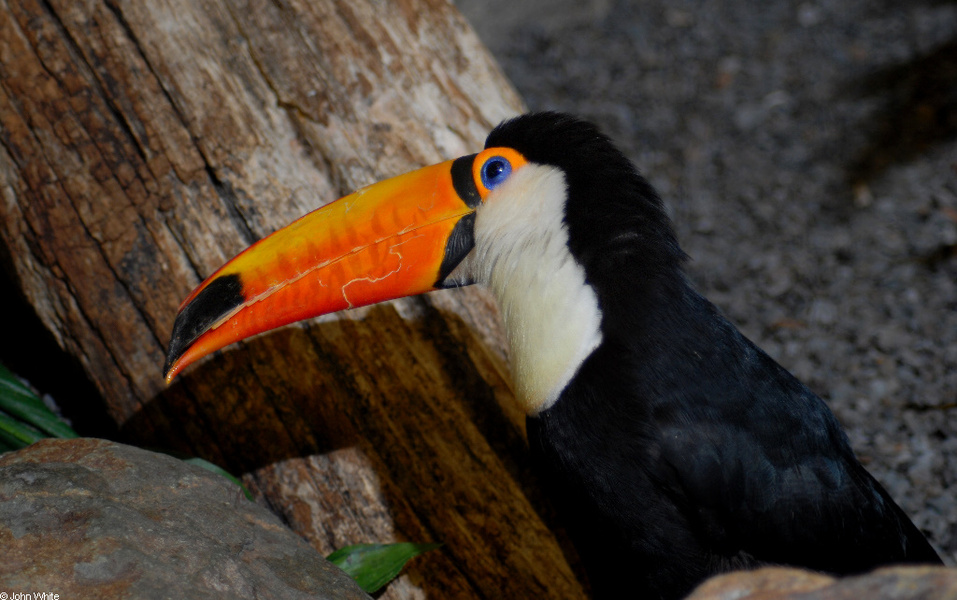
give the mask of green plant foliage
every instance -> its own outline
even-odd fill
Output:
[[[0,451],[15,450],[26,446],[46,437],[75,438],[79,435],[60,418],[51,411],[36,394],[18,380],[16,376],[4,366],[0,364]]]
[[[352,577],[364,591],[371,594],[377,591],[399,575],[406,563],[413,558],[441,546],[441,544],[394,543],[396,544],[363,544],[344,547],[330,554],[327,559]]]

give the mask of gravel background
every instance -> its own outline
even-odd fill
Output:
[[[950,565],[957,564],[957,3],[928,0],[908,3],[866,0],[764,3],[759,12],[743,0],[716,3],[652,0],[638,3],[603,0],[459,0],[458,5],[474,25],[532,110],[553,109],[579,114],[602,125],[659,190],[671,210],[683,246],[693,259],[688,269],[695,283],[751,338],[827,400],[846,427],[860,458],[925,532]]]

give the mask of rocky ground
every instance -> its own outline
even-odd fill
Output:
[[[551,109],[577,113],[600,124],[634,160],[667,201],[685,250],[694,258],[688,268],[696,284],[752,339],[829,401],[846,428],[861,459],[922,528],[950,565],[957,564],[957,3],[940,0],[907,3],[859,0],[769,3],[729,2],[573,0],[459,0],[459,4],[533,110]]]

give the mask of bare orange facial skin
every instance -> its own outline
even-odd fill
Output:
[[[528,163],[522,154],[513,149],[505,147],[492,147],[484,150],[478,154],[476,156],[472,166],[473,178],[478,192],[483,202],[491,192],[493,188],[489,187],[492,182],[487,181],[487,177],[483,176],[483,170],[489,165],[489,161],[498,157],[506,160],[509,164],[511,173],[513,173]]]

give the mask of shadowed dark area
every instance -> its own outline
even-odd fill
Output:
[[[424,311],[421,319],[403,320],[390,305],[371,307],[365,317],[381,324],[379,334],[351,319],[282,328],[228,347],[193,365],[122,427],[123,435],[145,446],[157,446],[204,458],[235,474],[253,472],[287,460],[328,454],[355,447],[372,462],[400,537],[412,537],[442,510],[411,513],[410,498],[422,497],[424,489],[437,505],[454,505],[473,492],[474,476],[449,470],[450,453],[461,452],[461,439],[473,426],[544,522],[554,531],[572,567],[579,563],[532,466],[522,432],[497,407],[496,390],[489,386],[475,367],[474,349],[454,340],[468,337],[468,325],[454,317],[450,329],[427,302],[416,300]],[[422,396],[413,384],[420,377],[439,378],[449,384],[448,392],[441,397]],[[417,337],[438,341],[434,360],[422,365],[421,358],[400,349],[417,347]],[[211,389],[205,382],[219,380],[222,374],[248,393]],[[357,370],[364,356],[383,355],[382,367],[374,372]],[[431,589],[428,576],[416,577],[413,564],[413,578],[432,596],[441,597],[445,590]],[[338,344],[347,339],[352,355],[323,348],[327,344]],[[465,430],[447,415],[460,411],[467,413]],[[447,543],[450,552],[469,552],[465,545]],[[387,335],[397,348],[384,349],[381,335]],[[482,536],[494,536],[498,527],[482,528]],[[278,374],[296,372],[295,379]],[[494,367],[480,363],[479,371]],[[501,477],[489,485],[502,486]],[[207,398],[198,404],[193,398]]]
[[[4,343],[0,344],[0,362],[18,376],[26,380],[43,395],[48,393],[69,423],[81,436],[102,438],[122,441],[118,429],[108,414],[101,396],[87,377],[78,359],[60,348],[53,335],[43,324],[33,309],[22,296],[19,288],[10,277],[6,260],[0,256],[0,296],[4,299],[3,332]]]
[[[866,182],[879,176],[891,166],[911,161],[941,144],[957,138],[957,38],[927,53],[896,66],[880,70],[853,85],[864,98],[879,99],[883,105],[870,121],[874,130],[860,155],[848,167],[848,177],[851,183]]]

